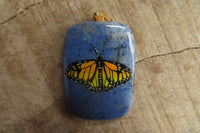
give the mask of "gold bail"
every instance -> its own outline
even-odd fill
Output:
[[[109,18],[107,14],[105,13],[99,12],[95,12],[93,15],[94,20],[97,21],[109,21]]]

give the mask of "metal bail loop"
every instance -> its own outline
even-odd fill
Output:
[[[99,12],[95,12],[93,15],[94,21],[109,21],[109,18],[107,14],[105,13]]]

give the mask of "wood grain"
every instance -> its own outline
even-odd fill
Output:
[[[178,133],[200,133],[200,11],[200,0],[189,1],[163,0],[156,1],[134,0],[43,0],[45,1],[33,0],[29,1],[23,0],[10,1],[2,0],[0,2],[0,132],[11,133],[29,133],[33,132],[42,133],[59,133],[63,132],[76,133],[125,133],[169,133],[173,132]],[[92,14],[96,11],[103,11],[109,14],[113,20],[123,23],[130,27],[134,34],[136,43],[135,94],[133,106],[130,112],[124,117],[119,119],[98,121],[94,120],[86,120],[78,118],[70,114],[65,105],[63,90],[62,59],[62,53],[64,37],[68,28],[77,23],[87,21],[92,21]]]

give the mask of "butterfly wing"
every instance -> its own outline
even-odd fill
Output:
[[[79,61],[71,63],[67,68],[66,72],[66,76],[69,77],[67,78],[73,80],[85,85],[87,87],[91,87],[91,84],[93,80],[96,73],[96,65],[95,60],[85,60],[83,61]]]
[[[100,70],[96,63],[96,60],[85,60],[83,61],[79,61],[71,63],[67,68],[66,72],[66,76],[70,79],[78,82],[84,85],[91,91],[107,91],[111,90],[115,87],[119,85],[124,84],[131,79],[131,71],[129,68],[122,64],[118,62],[114,62],[108,61],[103,60],[103,65]],[[101,79],[99,75],[103,75]]]
[[[124,84],[128,81],[130,80],[131,76],[131,72],[130,68],[129,68],[126,66],[118,62],[104,61],[104,67],[102,68],[103,82],[103,86],[104,90],[110,90],[119,85]]]

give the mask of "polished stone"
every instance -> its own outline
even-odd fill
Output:
[[[132,33],[130,29],[126,26],[120,23],[116,22],[85,22],[72,26],[68,31],[65,39],[64,46],[64,55],[63,59],[64,67],[64,76],[65,94],[67,105],[73,114],[83,118],[92,119],[111,119],[121,117],[125,115],[130,109],[132,104],[133,98],[134,77],[135,63],[135,59],[134,38]],[[89,86],[82,82],[78,79],[80,74],[75,78],[73,74],[71,79],[67,76],[66,72],[74,67],[81,70],[81,68],[77,66],[77,63],[82,63],[86,60],[97,60],[97,57],[101,55],[104,62],[105,61],[109,61],[117,64],[117,71],[122,67],[126,71],[130,70],[130,79],[120,82],[110,85],[114,88],[103,87],[99,84],[100,87],[92,89],[90,89],[94,87]],[[94,48],[96,48],[97,53],[96,54]],[[104,52],[101,54],[104,48]],[[99,76],[96,78],[100,78]],[[120,79],[118,76],[118,80]]]

